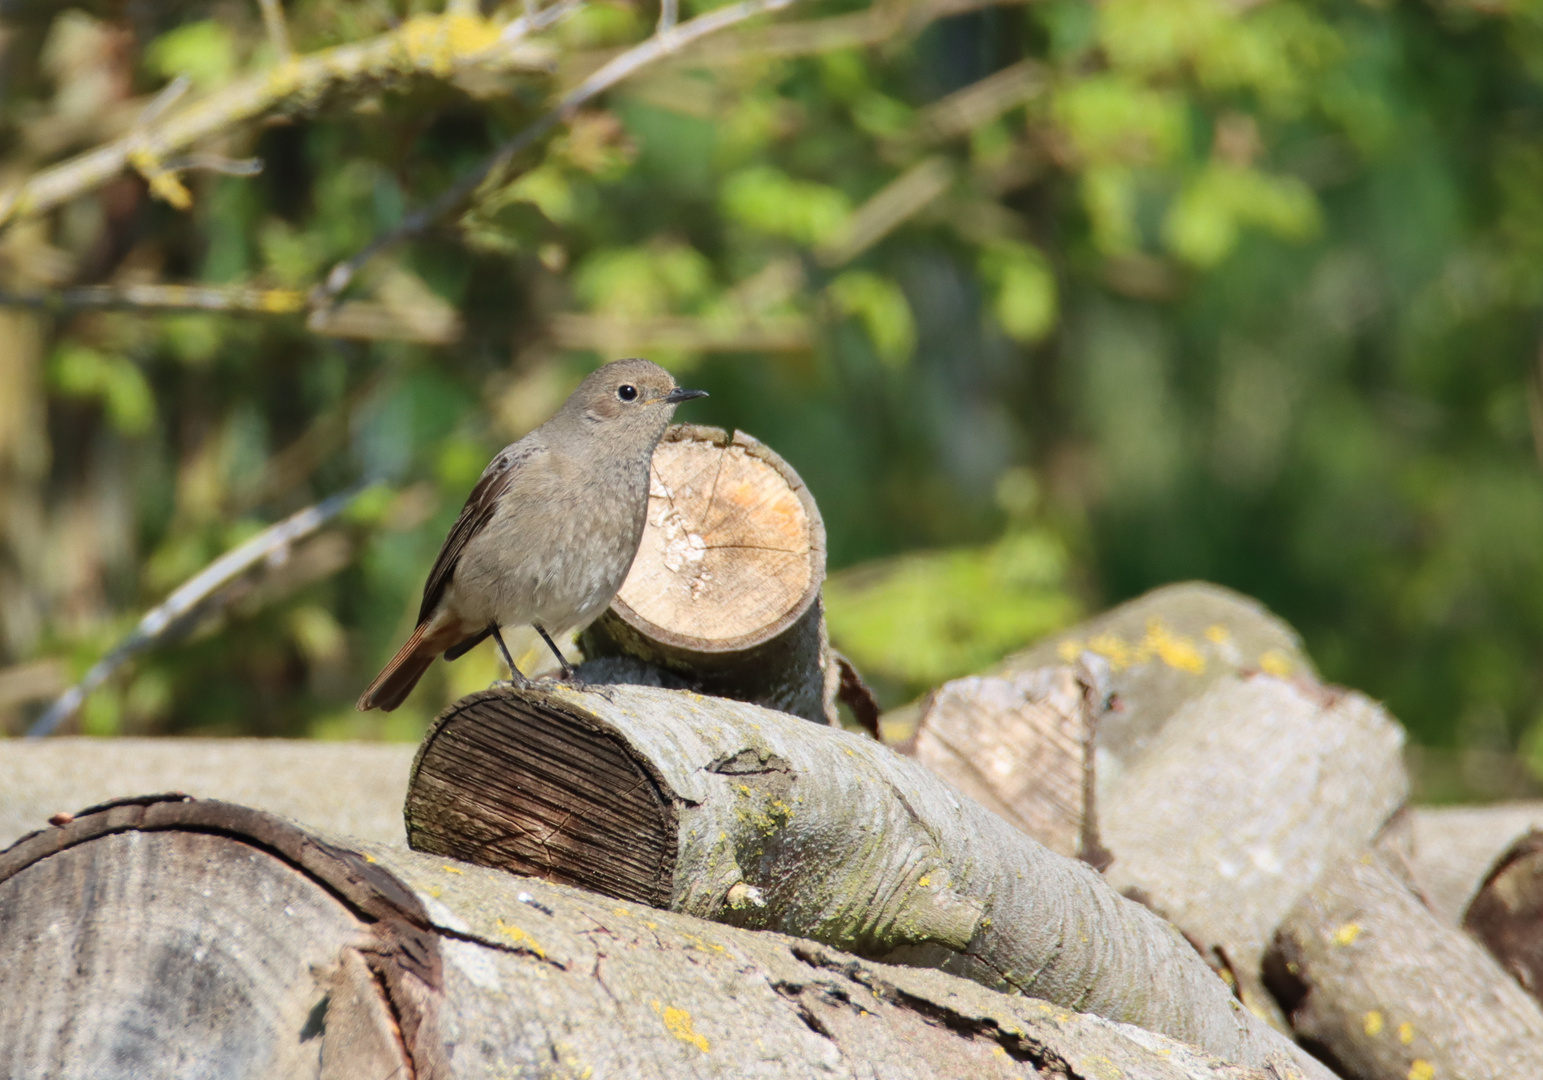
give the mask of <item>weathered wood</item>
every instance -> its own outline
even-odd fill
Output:
[[[1419,890],[1435,913],[1452,926],[1461,923],[1473,899],[1509,848],[1531,831],[1543,828],[1543,802],[1516,802],[1488,806],[1420,807],[1410,811],[1411,847],[1408,858]]]
[[[435,720],[415,765],[406,808],[409,842],[418,849],[633,897],[656,896],[677,911],[741,925],[799,934],[871,957],[933,967],[1171,1035],[1231,1061],[1322,1077],[1319,1066],[1244,1009],[1171,926],[1110,890],[1090,867],[1051,853],[975,803],[960,797],[925,769],[870,740],[746,704],[656,688],[617,686],[584,691],[565,687],[493,690],[463,699]],[[611,801],[641,792],[658,799],[651,809],[614,809]],[[606,841],[627,844],[630,852],[600,863],[592,852]]]
[[[803,1078],[813,1075],[880,1078],[1139,1077],[1155,1080],[1266,1080],[1264,1074],[1224,1064],[1156,1034],[989,990],[938,972],[887,967],[798,940],[708,923],[386,845],[362,843],[357,853],[259,812],[222,803],[139,800],[33,835],[0,856],[0,1076],[11,1078],[318,1077],[329,1080],[388,1077]]]
[[[914,739],[903,750],[958,789],[1058,854],[1081,857],[1099,868],[1105,867],[1107,853],[1099,842],[1097,812],[1090,806],[1094,798],[1094,745],[1099,704],[1093,676],[1068,666],[1024,670],[1009,676],[977,676],[956,680],[941,687],[924,703]]]
[[[820,597],[825,571],[825,531],[815,500],[794,470],[768,447],[743,433],[683,424],[670,429],[654,453],[647,523],[639,552],[612,607],[580,637],[583,650],[589,658],[630,657],[665,670],[700,692],[761,704],[820,722],[838,723],[834,704],[840,675],[830,658]],[[584,673],[606,679],[605,667]]]
[[[270,811],[335,833],[388,842],[403,838],[401,811],[416,745],[275,739],[101,738],[0,739],[0,847],[7,846],[56,812],[71,811],[124,791],[180,791],[202,798],[216,798]]]
[[[1329,869],[1283,922],[1269,961],[1271,981],[1300,1037],[1317,1045],[1346,1075],[1365,1080],[1428,1080],[1451,1077],[1466,1080],[1507,1080],[1543,1076],[1543,1012],[1476,941],[1433,915],[1376,852],[1347,857]]]
[[[1543,999],[1543,832],[1531,831],[1505,853],[1483,883],[1464,915],[1462,927],[1483,944],[1496,959],[1534,999]]]

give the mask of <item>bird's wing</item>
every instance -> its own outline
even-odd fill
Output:
[[[524,464],[541,451],[541,446],[517,444],[506,448],[490,463],[474,487],[440,550],[426,582],[419,618],[420,624],[428,620],[433,614],[451,581],[467,543],[485,527],[497,509],[498,502]]]

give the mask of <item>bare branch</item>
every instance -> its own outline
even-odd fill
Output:
[[[168,599],[146,614],[132,632],[89,670],[79,683],[65,691],[29,729],[28,737],[46,736],[79,710],[85,699],[131,657],[157,644],[182,621],[226,586],[261,562],[282,563],[296,543],[310,536],[347,509],[364,489],[356,487],[305,509],[272,526],[223,555],[175,590]]]
[[[276,58],[280,64],[290,62],[293,57],[293,50],[280,0],[258,0],[267,34],[275,52]]]
[[[494,187],[504,182],[516,157],[558,125],[567,121],[581,106],[651,64],[703,38],[758,15],[774,12],[790,6],[795,0],[744,0],[737,4],[721,8],[654,35],[610,60],[568,93],[554,107],[501,146],[481,164],[428,205],[405,218],[397,227],[376,237],[358,253],[335,266],[313,299],[318,305],[331,302],[346,289],[363,266],[380,253],[420,233],[454,212],[483,186]]]
[[[393,83],[411,75],[447,79],[474,69],[507,72],[549,69],[551,51],[521,41],[533,28],[524,18],[502,25],[464,14],[413,17],[391,32],[364,41],[320,50],[232,83],[163,117],[186,88],[175,82],[157,97],[132,131],[118,139],[36,173],[0,195],[0,226],[45,212],[95,189],[131,166],[146,176],[157,196],[185,206],[191,199],[166,162],[209,138],[266,115],[303,112],[338,90]]]

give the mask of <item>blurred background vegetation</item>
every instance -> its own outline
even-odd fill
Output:
[[[1543,280],[1543,11],[1519,0],[872,0],[804,0],[651,63],[542,138],[434,228],[371,261],[334,309],[305,309],[330,267],[437,196],[607,60],[655,31],[656,0],[570,0],[552,26],[505,50],[521,5],[355,0],[59,3],[0,0],[0,708],[0,728],[15,734],[180,582],[280,517],[354,484],[370,485],[343,519],[225,590],[91,696],[71,731],[415,738],[437,707],[497,674],[490,649],[437,669],[399,713],[356,715],[352,699],[409,628],[427,567],[470,486],[496,447],[532,428],[601,359],[646,354],[713,394],[690,419],[748,430],[798,468],[819,500],[830,535],[832,632],[892,704],[990,661],[1064,623],[1168,581],[1203,577],[1254,595],[1297,626],[1325,676],[1385,699],[1413,733],[1427,797],[1515,794],[1543,777],[1543,422],[1539,341]],[[174,160],[153,154],[40,210],[6,196],[41,170],[250,89],[270,97]],[[398,61],[334,77],[322,90],[274,88],[299,55],[395,40]],[[245,312],[191,311],[166,285],[197,285]],[[686,0],[682,20],[716,6]]]

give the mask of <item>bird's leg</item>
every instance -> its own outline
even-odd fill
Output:
[[[560,664],[563,680],[573,682],[575,678],[575,673],[545,629],[538,623],[532,623],[534,628],[552,652]]]
[[[522,688],[529,685],[529,680],[516,666],[501,634],[499,626],[495,623],[490,630],[502,654],[511,674],[511,682],[514,686]]]

